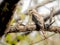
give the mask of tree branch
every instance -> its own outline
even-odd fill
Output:
[[[48,31],[60,33],[60,27],[56,26],[52,26],[45,31]]]
[[[44,0],[44,1],[32,7],[34,9],[38,8],[44,5],[52,2],[56,0]]]

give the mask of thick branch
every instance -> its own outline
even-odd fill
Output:
[[[60,27],[56,26],[52,26],[45,31],[48,31],[55,32],[59,32],[60,34]]]
[[[16,29],[9,28],[13,30],[10,30],[9,29],[7,30],[8,32],[5,32],[5,33],[11,33],[14,32],[15,34],[16,32],[38,31],[38,30],[35,30],[36,28],[35,25],[30,25],[30,26],[24,27],[24,26],[19,26],[18,28],[20,29],[18,29],[16,28]],[[60,27],[57,26],[51,26],[50,28],[47,29],[44,29],[45,31],[50,31],[50,32],[60,33]],[[14,27],[15,28],[15,27]],[[17,29],[17,30],[16,29]],[[40,30],[39,31],[40,31]]]

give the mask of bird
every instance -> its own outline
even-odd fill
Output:
[[[38,13],[35,9],[32,9],[32,19],[35,23],[38,30],[41,30],[39,29],[43,30],[44,28],[44,20],[43,16]]]

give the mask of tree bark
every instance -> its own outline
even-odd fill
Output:
[[[0,36],[2,36],[3,35],[5,30],[7,27],[7,25],[13,14],[14,8],[15,10],[16,4],[17,4],[19,0],[3,0],[3,1],[0,6]]]

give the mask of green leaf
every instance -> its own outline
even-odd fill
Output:
[[[11,35],[9,34],[8,34],[5,39],[5,40],[7,43],[11,43],[12,39]]]

